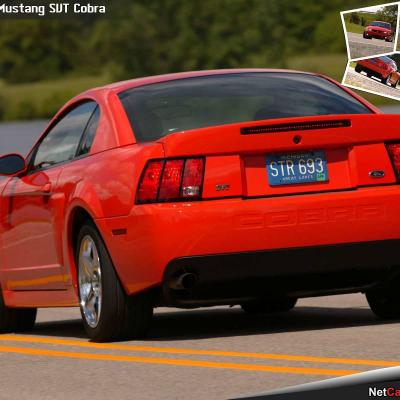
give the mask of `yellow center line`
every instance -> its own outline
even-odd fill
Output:
[[[363,372],[355,370],[341,370],[329,369],[309,368],[278,366],[229,363],[179,359],[154,358],[119,355],[88,353],[69,352],[34,348],[0,346],[0,353],[8,353],[35,356],[42,356],[62,358],[79,359],[107,361],[121,362],[140,363],[181,366],[186,366],[221,369],[254,371],[276,373],[304,374],[311,375],[320,375],[343,376]]]
[[[377,366],[382,367],[400,366],[400,361],[373,360],[363,359],[331,358],[333,357],[319,357],[299,355],[258,353],[252,352],[224,351],[214,350],[190,349],[178,348],[158,347],[134,345],[127,345],[111,343],[95,343],[77,340],[55,339],[29,336],[7,335],[0,335],[0,341],[9,341],[29,343],[51,344],[65,346],[74,346],[94,349],[132,351],[139,352],[146,352],[170,354],[201,355],[210,356],[232,357],[277,360],[322,363],[344,364],[351,365]]]

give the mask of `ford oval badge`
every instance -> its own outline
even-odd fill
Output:
[[[385,175],[385,171],[381,170],[374,170],[370,172],[369,171],[369,176],[373,178],[383,178]]]

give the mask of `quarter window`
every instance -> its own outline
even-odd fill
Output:
[[[90,119],[88,123],[80,146],[77,155],[80,156],[89,153],[90,150],[93,143],[94,139],[97,129],[100,117],[100,110],[98,106],[97,106]]]
[[[36,151],[32,165],[34,169],[38,169],[43,168],[70,160],[76,157],[79,145],[80,145],[83,133],[88,125],[90,119],[98,105],[93,101],[89,101],[79,105],[65,115],[48,133],[40,143]]]

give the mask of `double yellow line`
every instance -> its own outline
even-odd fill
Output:
[[[383,367],[399,366],[400,362],[394,361],[359,359],[317,357],[297,355],[227,351],[175,348],[117,344],[119,343],[94,343],[77,340],[55,339],[39,337],[12,335],[0,335],[0,342],[14,342],[31,344],[54,345],[65,347],[76,347],[94,350],[114,350],[128,352],[146,352],[164,354],[192,355],[260,359],[321,363]],[[266,365],[184,359],[147,357],[126,355],[118,355],[112,354],[63,351],[29,347],[19,347],[0,345],[0,352],[7,353],[75,359],[82,359],[121,362],[155,364],[181,366],[188,366],[208,368],[281,373],[341,376],[364,372],[360,370],[296,367],[273,365]]]

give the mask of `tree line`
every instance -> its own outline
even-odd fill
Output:
[[[339,12],[343,10],[371,5],[374,1],[338,0],[135,0],[120,0],[112,3],[109,18],[4,20],[0,23],[0,79],[10,83],[31,82],[61,77],[66,74],[85,75],[107,73],[114,79],[122,79],[153,74],[199,69],[247,67],[284,67],[290,57],[307,54],[344,53],[345,46]]]

